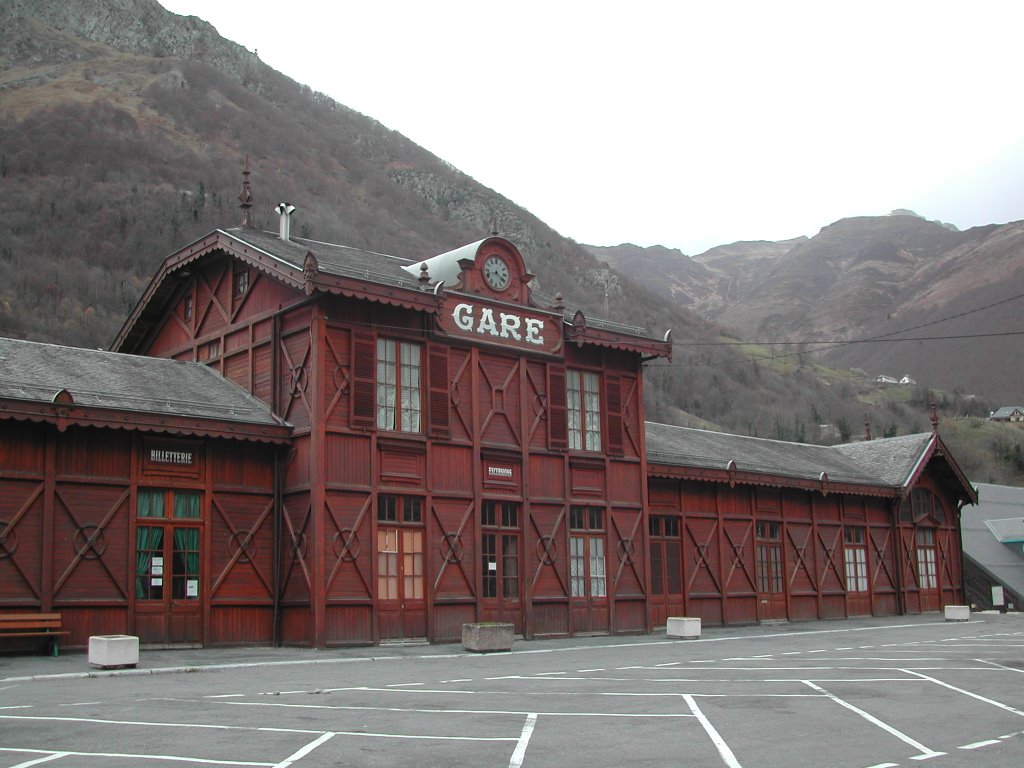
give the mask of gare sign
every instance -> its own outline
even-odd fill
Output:
[[[525,311],[517,307],[496,306],[463,296],[447,296],[438,319],[438,324],[446,333],[481,342],[512,346],[522,349],[553,354],[560,350],[562,341],[562,317],[557,314],[534,310]]]

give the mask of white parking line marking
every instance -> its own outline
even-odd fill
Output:
[[[532,713],[522,710],[481,710],[438,708],[415,708],[385,707],[362,705],[319,705],[277,704],[249,702],[225,702],[237,706],[271,707],[352,711],[393,712],[423,714],[438,714],[443,715],[458,714],[481,715],[510,715],[525,716]],[[573,712],[539,711],[532,714],[548,717],[588,717],[674,719],[691,717],[691,715],[675,713],[652,713],[646,712],[636,713],[598,712]],[[652,694],[653,695],[677,697],[677,693],[667,694]]]
[[[1024,716],[1024,712],[1008,705],[952,685],[937,679],[909,669],[901,670],[946,688],[960,693],[975,699],[992,705],[1017,715]]]
[[[868,768],[897,768],[899,764],[895,763],[884,763],[880,764],[877,764],[873,766],[869,766]]]
[[[11,768],[24,768],[61,757],[116,758],[120,759],[168,761],[212,765],[239,766],[250,768],[269,768],[275,764],[264,762],[251,762],[208,759],[171,755],[158,754],[156,755],[129,753],[112,753],[69,751],[54,752],[46,750],[0,747],[0,752],[11,752],[46,755],[45,760],[34,760],[19,764]]]
[[[426,684],[422,682],[411,682],[409,683],[399,683],[389,684],[385,687],[392,688],[399,687],[422,686]]]
[[[527,715],[520,737],[510,759],[509,768],[521,768],[525,755],[526,749],[535,727],[537,719],[537,713],[531,713]]]
[[[1003,665],[996,662],[980,659],[975,659],[975,661],[993,666],[1003,670],[1010,671],[1018,673],[1024,673],[1024,670]]]
[[[55,752],[55,753],[36,759],[20,763],[11,768],[27,768],[61,758],[68,756],[69,753],[63,752]]]
[[[804,680],[803,683],[815,690],[819,691],[838,704],[850,710],[916,749],[920,750],[921,754],[911,757],[911,759],[926,759],[946,754],[931,749],[918,742],[905,734],[852,704],[843,700],[809,680]]]
[[[1002,743],[997,739],[993,739],[960,746],[959,749],[968,750],[977,749],[983,747]]]
[[[274,768],[287,768],[335,736],[334,732],[327,732],[295,752],[284,760],[274,765]]]
[[[743,768],[727,744],[714,727],[695,702],[694,697],[688,694],[684,694],[683,698],[686,702],[692,713],[699,721],[718,751],[724,763],[731,768]]]
[[[202,697],[208,699],[215,699],[230,698],[243,697],[246,695],[238,692],[233,694],[227,694],[209,695]]]

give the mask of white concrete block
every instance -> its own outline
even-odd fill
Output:
[[[501,623],[486,622],[482,623],[464,623],[462,630],[462,645],[467,650],[477,652],[510,651],[512,647],[514,636],[514,625],[510,623]]]
[[[135,636],[121,635],[107,635],[105,636],[90,636],[89,640],[88,659],[88,665],[105,669],[123,667],[134,667],[138,664],[139,652],[139,638]]]
[[[968,621],[970,618],[970,607],[966,605],[946,605],[944,608],[944,616],[946,621]]]
[[[688,639],[698,639],[701,635],[701,619],[696,617],[669,617],[667,620],[666,630],[669,637]]]

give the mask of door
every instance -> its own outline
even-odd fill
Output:
[[[519,509],[518,503],[484,501],[481,508],[481,620],[514,623],[516,633],[522,633],[522,607],[521,603]]]
[[[609,629],[606,564],[606,539],[603,508],[572,506],[570,510],[570,573],[571,595],[570,600],[571,628],[574,633],[607,633]]]
[[[866,531],[864,526],[845,526],[844,531],[844,561],[845,583],[847,594],[847,616],[864,616],[871,615],[871,597],[869,589]]]
[[[378,527],[377,536],[378,570],[377,574],[379,630],[381,640],[399,640],[409,638],[425,638],[427,634],[424,592],[424,542],[423,530],[418,528]]]
[[[680,519],[674,516],[651,514],[649,520],[651,581],[649,595],[653,626],[666,626],[668,616],[681,616],[685,614],[682,590],[682,577]]]
[[[937,554],[935,536],[935,529],[920,527],[916,529],[916,554],[918,583],[920,591],[920,608],[922,612],[939,610],[941,602],[939,590],[937,563]]]
[[[201,543],[202,539],[201,494],[195,491],[156,489],[139,489],[137,502],[135,548],[135,632],[141,643],[198,645],[202,643]]]
[[[756,526],[756,570],[759,608],[758,613],[759,620],[787,620],[782,540],[781,533],[781,523],[772,521],[757,521]]]

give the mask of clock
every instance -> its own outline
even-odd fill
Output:
[[[488,286],[497,291],[503,291],[510,285],[510,274],[509,269],[504,260],[497,256],[493,255],[485,260],[483,266],[483,276]]]

